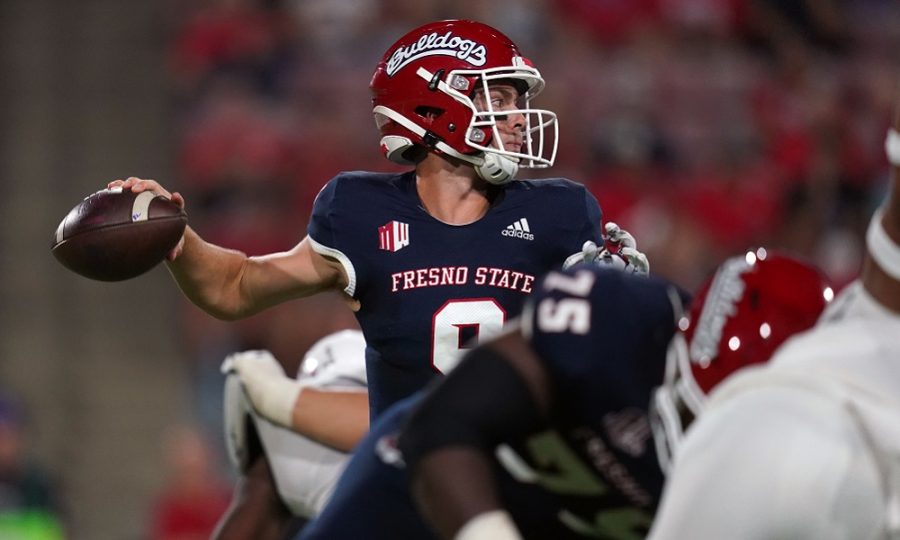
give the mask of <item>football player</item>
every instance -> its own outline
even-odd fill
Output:
[[[411,472],[413,492],[424,514],[442,538],[488,539],[549,538],[639,539],[647,535],[665,478],[653,434],[650,403],[662,383],[662,395],[680,395],[686,387],[694,399],[673,411],[685,422],[703,407],[706,393],[726,376],[748,365],[766,361],[774,349],[792,334],[811,327],[825,305],[828,287],[819,271],[796,259],[759,250],[727,260],[699,292],[687,316],[682,316],[683,295],[670,283],[586,267],[548,274],[523,314],[518,328],[471,351],[452,374],[436,386],[412,416],[398,444]],[[495,481],[501,471],[513,481]]]
[[[366,339],[370,413],[374,417],[454,365],[467,343],[498,333],[509,318],[518,314],[537,277],[558,266],[572,253],[581,253],[585,241],[602,246],[600,206],[585,186],[562,178],[513,181],[519,169],[548,168],[555,160],[558,138],[556,113],[531,106],[546,84],[542,76],[511,40],[494,28],[469,20],[446,20],[417,27],[393,44],[377,64],[371,82],[373,112],[381,137],[381,149],[387,159],[412,167],[406,173],[343,172],[328,182],[317,196],[305,238],[286,252],[253,257],[206,242],[190,227],[169,257],[168,268],[187,297],[210,314],[225,319],[241,318],[282,302],[328,290],[341,291],[351,305]],[[167,192],[157,181],[131,178],[109,183],[136,191],[155,190],[184,205],[181,195]],[[623,252],[631,264],[646,272],[646,259],[638,253]]]
[[[332,289],[344,292],[367,338],[370,414],[376,416],[390,404],[424,386],[430,379],[452,367],[465,344],[497,333],[508,318],[518,313],[537,276],[572,256],[622,264],[646,273],[646,258],[627,244],[614,258],[596,247],[602,245],[599,204],[583,186],[564,179],[512,182],[519,168],[543,168],[554,162],[557,144],[556,115],[529,105],[543,89],[544,79],[511,41],[497,30],[473,21],[442,21],[414,29],[391,47],[377,65],[371,84],[375,119],[382,136],[381,148],[387,158],[413,167],[404,174],[342,173],[327,183],[315,201],[307,236],[288,252],[252,257],[205,242],[190,228],[169,258],[169,269],[188,298],[214,316],[229,319],[246,316],[284,301]],[[281,426],[289,425],[295,406],[290,391],[268,399],[248,389],[249,398],[262,397],[256,407]],[[110,183],[137,191],[156,190],[184,205],[181,195],[167,192],[158,182],[131,178]]]
[[[519,323],[500,336],[473,349],[456,369],[432,388],[396,404],[376,421],[351,458],[329,504],[299,538],[437,538],[510,538],[641,538],[647,533],[661,490],[663,476],[653,440],[648,410],[655,390],[677,366],[675,349],[686,343],[704,351],[705,372],[697,375],[701,403],[710,382],[750,363],[762,361],[790,334],[812,326],[824,305],[827,286],[818,271],[794,259],[760,250],[728,261],[702,291],[689,316],[681,317],[685,294],[669,282],[581,264],[549,275],[540,282]],[[430,524],[422,518],[408,489],[410,470],[414,489]],[[672,385],[695,372],[667,378]],[[771,329],[764,337],[758,330],[765,322]]]
[[[813,330],[788,343],[765,368],[750,370],[731,379],[713,395],[706,412],[690,430],[678,451],[651,537],[656,540],[694,538],[765,539],[788,538],[804,540],[900,538],[900,312],[900,133],[900,110],[885,142],[891,169],[891,191],[885,204],[872,216],[866,238],[867,253],[860,277],[841,292]]]
[[[215,538],[221,540],[247,538],[285,538],[285,531],[296,530],[310,518],[318,514],[330,495],[348,453],[368,430],[368,405],[365,394],[364,340],[360,332],[344,331],[322,339],[305,355],[298,379],[289,378],[269,351],[248,351],[229,356],[221,368],[226,375],[225,404],[226,442],[233,465],[241,474],[232,506],[220,522]],[[589,261],[606,267],[638,273],[623,253],[629,251],[641,259],[633,237],[613,223],[606,223],[607,242],[616,247],[616,254],[606,251],[599,253],[597,246],[587,241],[582,251],[569,257],[563,266]],[[402,418],[408,406],[402,402],[388,409],[397,409],[391,418]],[[396,519],[386,531],[397,531]],[[418,394],[404,401],[413,403]],[[385,512],[384,516],[391,517],[396,512]]]
[[[253,538],[259,540],[282,539],[320,511],[329,497],[350,451],[368,428],[365,361],[365,342],[360,331],[345,330],[327,336],[316,342],[305,355],[296,378],[287,377],[278,361],[267,351],[247,351],[230,355],[221,368],[226,374],[224,406],[227,449],[231,464],[240,475],[230,509],[220,520],[214,538],[221,540]],[[284,414],[274,422],[258,412],[254,403],[267,415],[279,410],[278,401],[286,402]],[[328,418],[327,426],[318,419],[323,416]]]

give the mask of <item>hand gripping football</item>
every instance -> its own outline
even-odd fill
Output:
[[[187,216],[183,209],[166,197],[150,191],[136,193],[120,188],[112,188],[99,191],[85,198],[68,213],[59,224],[50,249],[60,263],[74,272],[91,279],[103,281],[121,281],[141,275],[160,263],[177,244],[182,236],[187,222]]]

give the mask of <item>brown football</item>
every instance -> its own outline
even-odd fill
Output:
[[[85,198],[64,217],[57,228],[52,244],[51,250],[57,260],[70,270],[87,278],[103,281],[121,281],[141,275],[160,263],[177,244],[183,234],[187,221],[187,216],[183,209],[164,196],[148,191],[136,193],[120,188],[113,188],[99,191]]]

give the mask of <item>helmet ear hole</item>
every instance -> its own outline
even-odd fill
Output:
[[[429,122],[435,120],[443,114],[443,110],[435,107],[423,106],[415,108],[414,112],[419,116],[425,120]]]

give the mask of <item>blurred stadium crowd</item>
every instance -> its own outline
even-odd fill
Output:
[[[605,220],[617,222],[634,234],[655,271],[692,289],[729,253],[755,245],[783,248],[812,258],[839,284],[854,278],[861,260],[861,239],[870,212],[882,197],[888,168],[881,143],[892,113],[900,38],[900,6],[889,0],[517,0],[447,2],[434,0],[201,0],[173,7],[169,59],[175,90],[177,177],[172,185],[186,196],[192,224],[210,241],[255,254],[289,248],[303,236],[313,200],[320,187],[342,169],[395,170],[378,150],[368,88],[370,74],[383,51],[407,30],[430,20],[469,17],[503,29],[535,63],[549,84],[536,103],[559,114],[561,139],[557,164],[538,176],[565,176],[586,184],[600,201]],[[221,323],[186,305],[184,338],[196,362],[197,400],[205,423],[216,427],[221,413],[219,362],[230,351],[263,346],[281,358],[296,361],[318,336],[357,323],[336,298],[318,297],[282,306],[239,323]]]
[[[302,235],[313,197],[329,178],[342,169],[385,169],[392,166],[377,151],[367,86],[373,67],[386,47],[407,30],[427,20],[465,16],[502,28],[532,59],[549,83],[538,104],[560,114],[561,148],[557,164],[542,175],[569,177],[587,184],[600,201],[606,217],[632,230],[657,271],[691,287],[727,253],[758,243],[787,247],[816,258],[838,281],[847,281],[857,269],[859,232],[887,173],[881,143],[890,115],[895,78],[898,11],[896,3],[885,0],[838,1],[782,0],[547,0],[479,2],[318,0],[302,1],[220,0],[186,3],[174,19],[171,59],[178,95],[180,186],[189,196],[193,222],[215,241],[254,253],[293,245]]]
[[[561,137],[558,163],[538,176],[565,176],[586,184],[599,200],[606,220],[617,222],[635,235],[653,270],[692,289],[727,255],[756,244],[783,248],[812,258],[839,284],[857,275],[867,217],[882,197],[888,170],[882,143],[894,106],[900,34],[900,4],[892,0],[456,0],[194,0],[172,3],[168,14],[177,176],[166,183],[186,196],[192,225],[209,241],[255,254],[290,248],[303,236],[313,200],[320,187],[342,169],[398,170],[379,153],[368,91],[369,78],[383,51],[407,30],[430,20],[471,17],[501,29],[533,60],[549,84],[536,103],[559,114]],[[267,348],[284,360],[297,362],[311,343],[324,334],[357,324],[337,297],[318,296],[278,307],[239,323],[219,323],[184,301],[182,338],[194,359],[197,404],[203,424],[218,436],[221,413],[221,360],[236,349]],[[183,498],[200,501],[198,509],[180,508],[177,484],[169,502],[161,501],[152,538],[168,538],[185,520],[198,531],[210,526],[226,501],[201,442],[183,434],[172,438],[195,449],[196,462],[171,463],[173,478],[192,484],[188,470],[199,470],[210,495],[202,498],[188,485]]]

